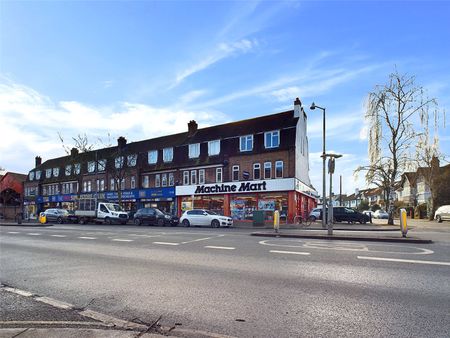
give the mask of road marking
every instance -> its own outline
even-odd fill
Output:
[[[140,324],[124,320],[110,316],[105,314],[90,310],[86,310],[79,312],[79,314],[85,317],[87,317],[100,321],[106,324],[111,324],[116,327],[128,329],[147,329],[149,328],[145,325]]]
[[[419,260],[413,260],[401,259],[389,258],[375,257],[361,256],[357,256],[358,259],[367,260],[385,261],[392,262],[398,262],[407,263],[418,264],[439,265],[450,266],[450,262],[429,261]]]
[[[34,299],[40,302],[56,307],[62,309],[72,309],[73,307],[73,305],[60,301],[47,297],[36,297]]]
[[[153,244],[168,245],[176,246],[180,244],[179,243],[163,242],[153,242]]]
[[[79,237],[77,238],[84,239],[93,240],[97,238],[91,237]]]
[[[27,291],[22,290],[10,287],[3,287],[2,289],[9,292],[17,294],[22,296],[29,297],[33,296],[33,294]]]
[[[134,240],[126,239],[112,239],[112,241],[125,242],[131,242]]]
[[[269,251],[272,253],[288,254],[303,255],[310,255],[310,253],[308,252],[304,252],[288,251],[271,250]]]
[[[67,236],[65,235],[50,235],[53,237],[63,238]]]
[[[210,239],[221,237],[225,236],[223,235],[220,235],[211,237],[203,238],[202,238],[190,241],[182,242],[180,243],[183,244],[184,244],[196,242]]]
[[[33,327],[33,325],[54,325],[58,326],[65,325],[63,326],[69,325],[90,326],[92,325],[106,327],[110,327],[114,326],[112,324],[108,324],[96,321],[96,322],[91,321],[87,322],[73,321],[0,321],[0,326],[5,325],[28,325]],[[21,327],[23,326],[18,326]]]
[[[216,249],[229,250],[233,250],[236,248],[234,247],[230,247],[214,246],[205,246],[205,248]]]
[[[38,236],[42,234],[38,233],[27,233],[27,235],[34,236]]]
[[[14,234],[19,234],[19,232],[15,232],[11,231],[7,233]]]

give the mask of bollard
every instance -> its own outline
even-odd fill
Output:
[[[408,231],[407,222],[407,213],[405,209],[400,209],[400,229],[402,233],[402,237],[406,237]]]
[[[280,224],[280,214],[278,210],[276,210],[275,212],[274,210],[274,215],[273,219],[274,223],[273,226],[276,233],[278,233]]]

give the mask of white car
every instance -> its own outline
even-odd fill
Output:
[[[201,209],[195,209],[189,210],[184,212],[180,219],[180,222],[183,226],[188,227],[192,225],[202,226],[221,227],[233,227],[233,222],[232,218],[225,216],[220,215],[212,211]]]
[[[450,220],[450,205],[443,205],[436,210],[434,218],[437,222],[441,222],[444,220]]]
[[[381,209],[378,210],[377,210],[373,213],[373,217],[379,219],[387,219],[389,218],[389,214],[385,211]]]

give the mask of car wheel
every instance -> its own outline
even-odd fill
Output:
[[[141,220],[139,218],[135,218],[137,219],[134,219],[134,224],[138,226],[142,225],[141,224]]]
[[[185,219],[184,219],[182,223],[184,227],[190,227],[190,223],[189,220]]]
[[[159,226],[164,226],[165,224],[164,219],[158,219],[157,224]]]
[[[106,217],[105,220],[105,224],[110,225],[112,225],[112,222],[110,218],[108,217]]]
[[[313,215],[312,215],[308,218],[313,222],[315,222],[317,218]]]
[[[60,217],[57,218],[57,223],[60,224],[64,223],[63,222],[63,219]]]
[[[218,220],[213,220],[211,223],[211,227],[215,228],[219,228],[220,226],[220,224]]]
[[[442,219],[440,215],[437,215],[436,217],[436,221],[439,223],[443,222],[442,221]]]
[[[366,220],[364,219],[360,219],[359,223],[362,224],[366,224]]]

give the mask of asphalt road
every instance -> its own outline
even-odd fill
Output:
[[[383,337],[389,336],[410,337],[447,337],[450,330],[450,231],[429,229],[417,231],[436,243],[428,245],[395,244],[250,237],[251,230],[238,229],[166,228],[155,227],[62,225],[49,227],[0,227],[0,253],[1,283],[83,307],[89,304],[89,309],[127,320],[137,319],[151,324],[159,319],[162,325],[240,337],[328,337],[332,336],[349,337],[360,336]]]

